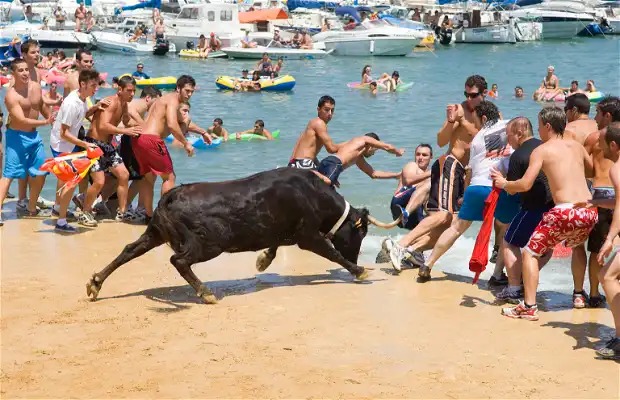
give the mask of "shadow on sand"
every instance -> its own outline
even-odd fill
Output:
[[[354,281],[352,277],[345,269],[329,269],[326,274],[304,275],[281,275],[273,273],[258,274],[253,278],[212,281],[204,282],[216,295],[219,300],[225,297],[249,294],[276,287],[334,284],[368,284],[385,279],[375,279],[371,278],[364,281]],[[190,304],[205,304],[196,294],[192,287],[188,285],[176,286],[154,288],[116,296],[99,297],[98,301],[113,299],[119,299],[138,296],[143,296],[161,305],[161,307],[152,307],[153,312],[170,313],[181,311],[190,308]]]
[[[574,350],[578,350],[583,348],[594,349],[603,347],[608,340],[614,337],[615,333],[614,329],[608,326],[598,323],[593,322],[577,323],[573,323],[561,321],[552,321],[541,325],[543,327],[547,327],[563,329],[565,334],[575,339],[576,343],[573,347]]]

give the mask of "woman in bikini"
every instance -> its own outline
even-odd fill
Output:
[[[549,66],[547,70],[547,75],[544,77],[540,87],[536,91],[533,96],[536,101],[552,101],[557,95],[563,94],[563,90],[559,87],[559,80],[554,73],[554,66]]]

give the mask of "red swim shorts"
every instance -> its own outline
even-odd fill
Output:
[[[151,172],[156,175],[166,175],[174,172],[172,161],[165,142],[158,135],[142,134],[137,137],[132,137],[132,148],[136,159],[138,163],[141,176]]]
[[[575,247],[585,242],[598,219],[598,212],[596,207],[588,208],[574,208],[573,204],[561,204],[554,207],[544,214],[542,220],[537,226],[528,243],[526,249],[535,256],[541,256],[561,242],[565,242],[566,247]]]

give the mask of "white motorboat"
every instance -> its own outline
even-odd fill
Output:
[[[318,33],[312,37],[315,43],[315,48],[323,48],[328,51],[333,50],[334,55],[353,56],[403,56],[411,53],[421,40],[413,30],[404,28],[395,27],[384,21],[380,20],[368,21],[368,20],[351,30],[346,30],[338,31],[332,30]]]
[[[44,24],[38,23],[32,23],[24,20],[19,21],[0,29],[0,38],[9,38],[26,35],[32,39],[38,41],[42,47],[49,48],[96,48],[92,35],[82,32],[78,32],[67,30],[59,30],[45,29]]]
[[[285,60],[298,60],[321,59],[332,52],[318,49],[304,49],[281,47],[276,47],[271,43],[267,46],[258,46],[254,48],[226,47],[221,49],[229,58],[250,59],[261,59],[263,54],[267,52],[272,59],[282,58]]]
[[[587,12],[576,12],[557,10],[562,6],[560,2],[543,2],[536,5],[523,7],[517,10],[507,12],[508,16],[530,20],[535,20],[542,23],[542,35],[543,39],[566,39],[574,37],[591,23],[595,21],[594,15]]]
[[[147,40],[143,40],[135,42],[131,42],[128,40],[132,37],[132,33],[126,33],[104,32],[93,32],[92,35],[96,42],[98,49],[106,51],[123,53],[128,54],[150,54],[163,55],[169,52],[172,53],[176,53],[176,46],[172,43],[159,43],[155,41]]]
[[[460,27],[453,31],[456,43],[516,43],[517,41],[513,26],[513,25],[509,23],[501,24],[490,25],[473,28],[468,28]]]

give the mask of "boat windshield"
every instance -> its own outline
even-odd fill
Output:
[[[363,22],[355,27],[354,30],[364,30],[380,28],[388,27],[392,26],[386,21],[378,19],[376,20],[368,20],[368,19]]]

